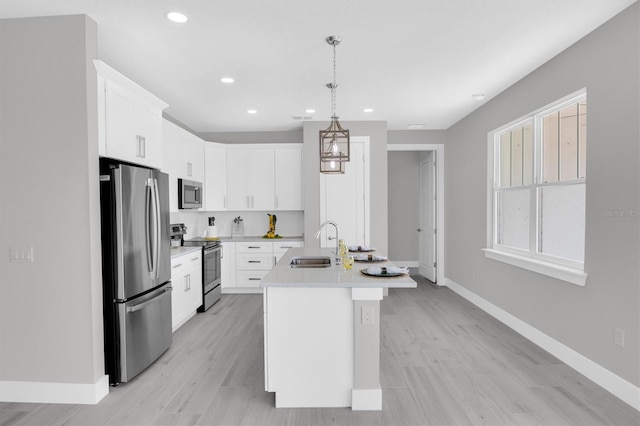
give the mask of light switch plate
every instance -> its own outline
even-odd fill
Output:
[[[30,247],[10,247],[10,263],[34,263],[33,248],[31,245]]]

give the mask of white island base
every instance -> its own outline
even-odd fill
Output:
[[[265,390],[275,393],[275,407],[350,407],[354,410],[382,410],[382,393],[380,382],[380,304],[385,287],[415,287],[416,283],[408,277],[385,279],[365,277],[358,271],[363,266],[356,264],[353,270],[344,271],[340,265],[323,269],[291,269],[286,266],[291,256],[305,254],[313,249],[292,249],[263,281],[264,293],[265,361]]]

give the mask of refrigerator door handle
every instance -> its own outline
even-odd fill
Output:
[[[127,306],[126,309],[127,312],[135,312],[143,309],[150,304],[157,302],[159,300],[157,296],[153,298],[139,304],[131,306]],[[168,292],[172,291],[172,287],[168,287],[164,289],[164,292]]]
[[[154,267],[153,272],[156,279],[159,277],[159,261],[161,240],[160,236],[161,232],[161,213],[159,195],[158,181],[155,177],[153,180],[154,204],[154,225],[154,251],[153,249]]]
[[[155,275],[152,252],[154,250],[154,246],[152,246],[152,235],[151,222],[152,208],[155,210],[152,206],[154,203],[153,180],[154,179],[148,178],[145,185],[145,189],[146,193],[145,198],[145,222],[146,244],[146,253],[148,270],[150,274],[150,278],[154,278]]]

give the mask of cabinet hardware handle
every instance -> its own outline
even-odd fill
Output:
[[[190,178],[192,175],[192,163],[188,162],[187,163],[187,174]]]
[[[182,266],[182,264],[177,264],[172,267],[173,269],[178,268]]]
[[[259,246],[248,246],[249,249],[258,249],[261,247]]]
[[[256,278],[250,277],[249,280],[250,280],[257,281],[255,280],[259,281],[262,279],[260,278]]]
[[[226,210],[227,206],[227,198],[225,194],[223,197],[223,206]]]
[[[261,261],[255,260],[249,260],[248,263],[261,263]]]
[[[185,280],[184,290],[186,293],[189,289],[189,276],[188,274],[184,276]]]
[[[196,261],[200,258],[199,257],[195,257],[190,260],[192,261]]]
[[[136,135],[137,143],[137,157],[141,158],[145,158],[146,156],[146,141],[144,137],[140,135]]]

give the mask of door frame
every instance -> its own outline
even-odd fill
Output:
[[[437,168],[435,152],[431,151],[426,151],[430,154],[429,159],[420,161],[418,173],[420,178],[419,183],[419,214],[420,216],[418,224],[419,228],[418,241],[418,262],[419,274],[432,281],[438,283],[437,271],[438,269],[436,265],[438,261],[436,248],[437,234],[432,231],[437,229],[437,199],[436,195],[437,175]],[[429,233],[431,238],[430,249],[432,256],[427,263],[422,262],[423,258],[426,254],[422,250],[422,241]],[[431,220],[428,226],[429,230],[423,226],[423,219],[431,215]],[[428,175],[428,182],[425,187],[425,178],[424,173]],[[433,269],[433,273],[427,272],[427,269]],[[423,264],[425,269],[423,274]]]
[[[445,156],[443,144],[387,144],[387,151],[433,151],[435,156],[434,161],[436,165],[436,223],[437,232],[436,235],[436,258],[438,263],[436,272],[437,280],[437,285],[444,286],[445,280],[444,274],[445,268],[444,245],[445,234],[444,219],[444,176]]]

